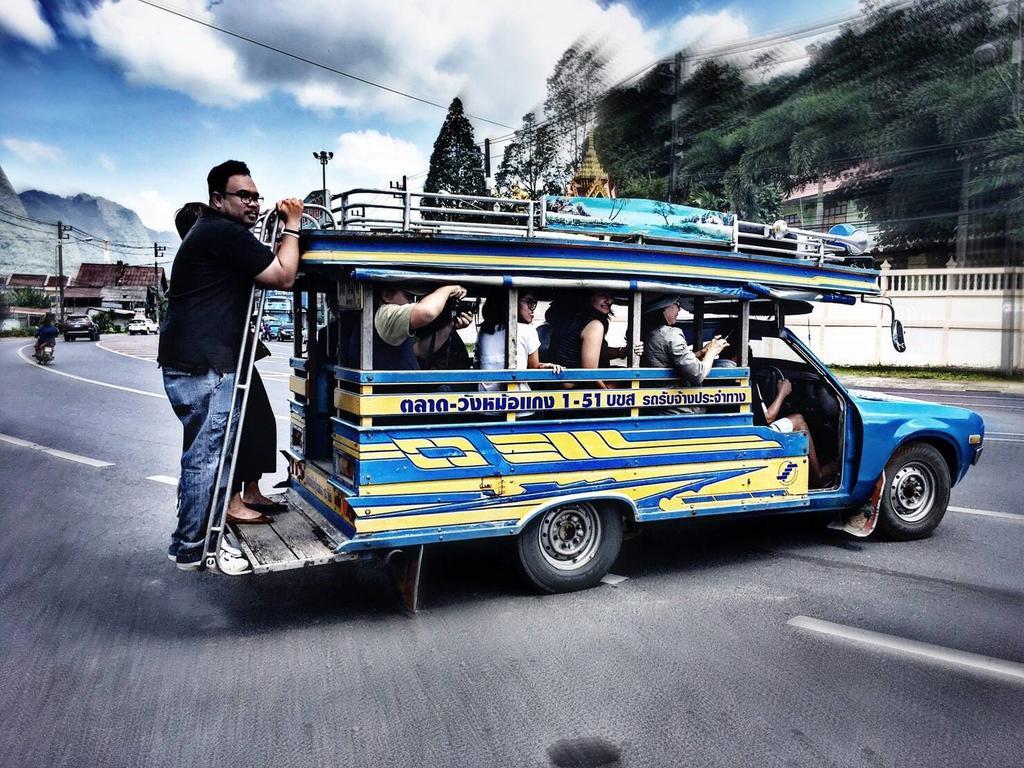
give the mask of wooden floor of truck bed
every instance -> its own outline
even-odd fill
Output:
[[[311,566],[356,559],[357,555],[347,553],[335,554],[336,548],[346,541],[346,536],[332,526],[297,493],[288,488],[281,495],[281,500],[289,505],[288,511],[273,514],[274,523],[262,525],[230,525],[241,545],[243,552],[250,562],[254,573],[263,573]]]

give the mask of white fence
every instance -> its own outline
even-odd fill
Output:
[[[883,264],[882,285],[884,294],[892,299],[897,316],[905,326],[907,349],[901,355],[892,348],[889,332],[889,311],[882,307],[858,303],[854,306],[816,304],[813,314],[788,318],[787,325],[804,339],[827,364],[862,366],[951,366],[983,369],[1020,370],[1024,367],[1024,268],[962,268],[889,270]]]

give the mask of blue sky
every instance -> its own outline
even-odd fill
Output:
[[[171,229],[172,212],[184,201],[205,198],[205,172],[228,156],[247,161],[266,196],[302,195],[319,186],[320,169],[311,152],[327,148],[337,154],[328,168],[328,186],[336,191],[359,185],[386,186],[386,180],[423,171],[444,112],[338,76],[232,38],[136,0],[40,3],[36,0],[0,1],[0,164],[18,191],[35,188],[61,194],[90,191],[134,208],[150,228]],[[442,104],[461,95],[469,112],[512,126],[544,100],[545,80],[562,51],[580,35],[603,41],[614,54],[609,73],[613,80],[683,46],[707,48],[855,13],[852,0],[800,0],[784,3],[601,2],[584,0],[494,2],[458,0],[429,4],[420,0],[303,0],[226,0],[210,7],[202,0],[153,0],[160,5]],[[477,138],[507,134],[508,128],[476,121]],[[784,50],[786,56],[798,55],[809,40],[797,41]]]

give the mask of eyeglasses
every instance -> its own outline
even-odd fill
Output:
[[[254,204],[258,205],[262,204],[264,198],[258,195],[258,193],[245,190],[241,190],[239,191],[224,191],[219,194],[226,196],[231,195],[238,197],[241,202],[248,205]]]
[[[538,303],[537,299],[531,297],[520,299],[520,302],[526,304],[529,309],[534,309],[537,307]]]

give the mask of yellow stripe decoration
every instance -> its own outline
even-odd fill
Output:
[[[492,435],[487,437],[508,463],[518,464],[565,460],[625,458],[671,454],[697,453],[712,450],[731,450],[768,449],[781,447],[778,442],[749,434],[732,436],[628,441],[617,430],[602,430],[562,433],[523,435]]]
[[[442,512],[445,494],[480,490],[480,479],[426,481],[363,487],[359,496],[420,494],[432,497],[420,503],[372,506],[356,510],[356,529],[361,533],[520,519],[539,507],[557,501],[557,496],[525,500],[515,498],[542,484],[560,486],[565,493],[592,491],[600,494],[597,484],[608,481],[623,483],[607,493],[636,501],[660,495],[659,509],[664,512],[696,512],[720,507],[746,505],[759,508],[776,504],[787,504],[806,497],[808,486],[807,457],[788,457],[779,459],[717,462],[686,466],[685,476],[679,477],[679,466],[593,470],[559,473],[544,473],[501,477],[499,500],[507,499],[507,503],[469,510]],[[729,469],[746,469],[750,471],[718,480],[713,479],[715,474]],[[776,499],[754,495],[771,491],[782,492]]]
[[[592,258],[564,259],[539,256],[532,253],[518,257],[521,269],[549,268],[576,273],[582,272],[605,271],[614,273],[660,275],[691,278],[696,277],[724,278],[732,281],[743,280],[781,285],[848,287],[864,293],[866,287],[863,281],[834,273],[825,275],[792,275],[755,268],[745,269],[740,263],[721,268],[700,266],[690,264],[646,263],[636,260],[617,260]],[[346,250],[342,251],[317,250],[307,252],[301,259],[309,262],[359,265],[366,264],[385,264],[393,268],[396,264],[426,265],[431,267],[473,265],[508,269],[510,256],[497,254],[462,254],[367,251]]]
[[[308,379],[292,375],[289,378],[289,388],[291,392],[304,397],[308,397],[307,386]]]
[[[446,393],[361,395],[339,389],[335,389],[335,407],[358,416],[375,416],[413,414],[494,414],[512,412],[579,410],[595,412],[637,407],[646,408],[740,406],[751,402],[750,390],[745,387],[673,388],[626,390],[590,390],[584,389],[495,393]]]

